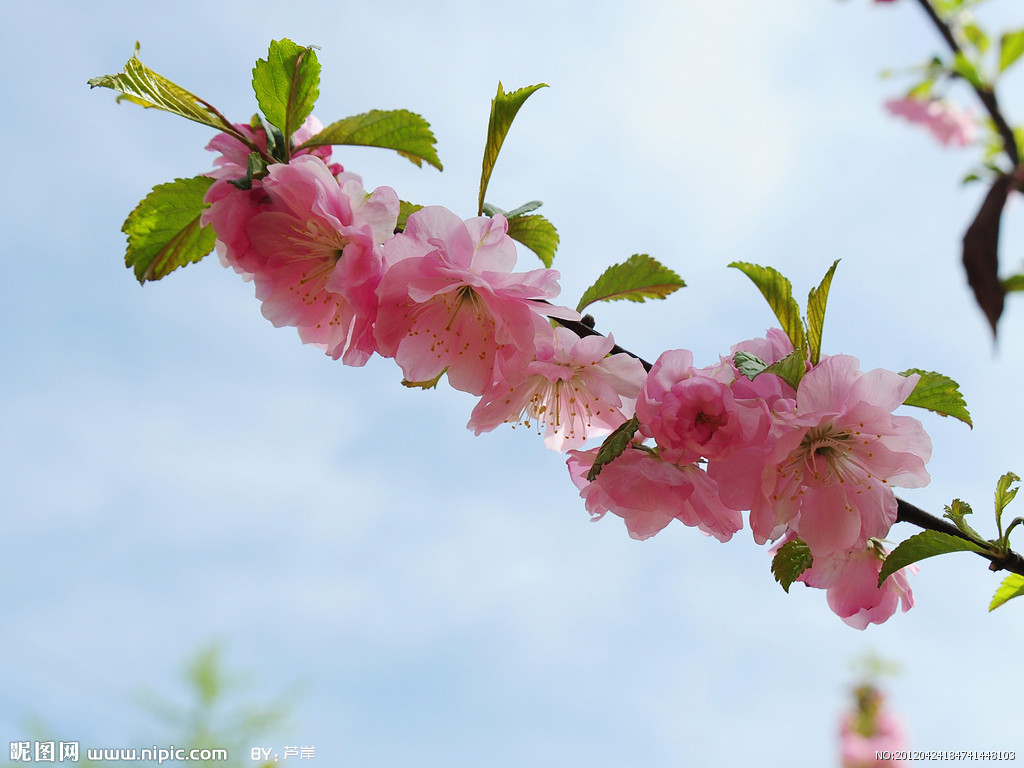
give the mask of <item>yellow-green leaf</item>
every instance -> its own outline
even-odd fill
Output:
[[[343,145],[368,146],[392,149],[419,166],[425,161],[439,170],[443,168],[435,149],[436,140],[427,122],[420,116],[406,110],[372,111],[334,122],[301,145],[302,149],[325,145]]]
[[[495,164],[508,131],[516,115],[529,96],[541,88],[548,87],[544,83],[528,86],[506,93],[501,82],[499,82],[496,97],[492,100],[488,127],[487,138],[482,163],[482,170],[478,202],[478,215],[483,215],[485,194]]]
[[[539,214],[514,216],[508,219],[508,235],[534,252],[546,267],[551,267],[560,240],[556,229],[546,218]]]
[[[586,290],[577,306],[577,312],[598,301],[627,300],[637,302],[642,302],[649,298],[662,299],[685,285],[684,281],[673,271],[646,254],[636,254],[625,262],[608,268],[595,283]]]
[[[917,373],[921,377],[910,396],[906,399],[905,404],[927,409],[944,416],[951,416],[973,427],[972,422],[958,384],[950,378],[941,374],[920,369],[909,369],[902,372],[902,377]]]
[[[213,178],[201,176],[189,179],[180,179],[156,187],[142,200],[125,221],[122,230],[128,237],[128,245],[125,258],[126,266],[133,268],[139,283],[160,279],[175,269],[200,260],[213,250],[216,236],[211,226],[200,226],[200,216],[205,207],[204,196],[213,182]]]

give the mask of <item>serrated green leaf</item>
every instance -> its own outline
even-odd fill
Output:
[[[1015,573],[1011,573],[1006,577],[993,597],[989,607],[990,612],[994,610],[1013,598],[1024,595],[1024,576]]]
[[[919,374],[921,378],[904,404],[927,409],[944,416],[951,416],[973,427],[970,415],[967,410],[965,401],[959,390],[959,385],[954,380],[941,374],[920,369],[908,369],[900,374],[905,377],[914,374]]]
[[[995,511],[998,529],[1002,534],[1002,514],[1008,504],[1013,501],[1020,487],[1010,487],[1015,483],[1020,482],[1020,477],[1011,471],[1002,476],[997,483],[995,495]]]
[[[787,382],[795,391],[806,371],[806,357],[807,353],[805,347],[799,347],[785,357],[766,368],[765,372],[777,375]]]
[[[637,254],[630,257],[627,261],[608,268],[593,285],[586,290],[577,306],[577,312],[597,301],[627,300],[635,302],[642,302],[650,298],[663,299],[680,288],[685,286],[685,282],[673,271],[646,254]]]
[[[288,149],[290,137],[312,111],[319,94],[320,65],[313,48],[300,46],[288,39],[270,42],[267,59],[258,59],[253,70],[252,86],[259,106],[267,120],[281,131],[284,139],[285,159],[289,156]]]
[[[398,219],[397,218],[396,230],[400,231],[404,231],[408,219],[410,215],[423,208],[423,205],[414,204],[400,199],[400,209]]]
[[[733,356],[733,363],[741,374],[752,380],[758,375],[763,372],[769,367],[767,363],[756,356],[750,353],[743,351],[737,351]]]
[[[1002,72],[1006,70],[1016,62],[1024,52],[1024,29],[1006,33],[1001,36],[1000,45],[1000,52],[999,71]]]
[[[966,519],[967,515],[973,514],[973,511],[969,504],[959,499],[954,499],[949,506],[945,506],[944,517],[953,522],[960,531],[980,544],[985,544],[985,539],[981,535],[968,524]]]
[[[743,262],[733,262],[727,266],[740,270],[753,281],[767,301],[795,349],[805,347],[805,335],[799,307],[793,296],[791,283],[775,269]]]
[[[201,176],[189,179],[180,179],[155,187],[129,215],[121,229],[128,237],[128,245],[125,258],[126,266],[133,268],[139,283],[160,279],[175,269],[200,260],[213,250],[216,237],[212,227],[200,225],[200,215],[205,207],[204,196],[214,180],[210,177]]]
[[[909,565],[930,557],[954,552],[967,551],[981,553],[988,552],[985,548],[959,537],[933,530],[926,530],[909,538],[897,546],[886,558],[882,566],[878,581],[879,588],[888,576]]]
[[[301,145],[301,149],[326,145],[370,146],[394,150],[418,166],[425,161],[439,170],[443,168],[435,149],[436,141],[428,123],[420,116],[406,110],[372,111],[334,122]]]
[[[237,131],[221,114],[204,100],[145,66],[138,58],[139,47],[136,43],[135,52],[126,64],[122,72],[115,75],[106,75],[90,79],[86,82],[91,88],[102,87],[118,91],[124,99],[144,107],[164,110],[194,121],[236,135]]]
[[[772,562],[771,569],[775,579],[784,589],[788,593],[790,587],[802,573],[813,565],[813,557],[808,546],[803,540],[796,538],[782,545],[776,553]]]
[[[486,141],[482,163],[482,170],[478,202],[478,215],[482,215],[486,190],[495,164],[508,131],[519,110],[528,98],[538,90],[548,86],[543,83],[527,86],[506,94],[500,81],[495,98],[492,100]]]
[[[1024,274],[1017,274],[1002,280],[1002,285],[1007,292],[1020,291],[1024,291]]]
[[[519,215],[508,219],[508,235],[534,252],[540,259],[545,267],[551,268],[559,240],[559,236],[554,226],[542,215]]]
[[[816,366],[820,359],[823,325],[830,285],[839,260],[835,260],[817,288],[810,291],[807,306],[807,332],[810,362]]]
[[[600,473],[604,466],[620,456],[629,446],[636,432],[639,428],[639,420],[635,416],[622,424],[606,437],[599,449],[594,462],[588,473],[587,478],[589,482],[593,482]]]

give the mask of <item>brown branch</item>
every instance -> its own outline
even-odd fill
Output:
[[[973,89],[989,114],[1004,144],[1004,150],[1015,171],[1020,167],[1020,156],[1014,132],[1003,115],[996,96],[992,86],[982,87],[972,84]],[[949,24],[941,18],[929,0],[917,0],[953,53],[961,56],[965,54],[957,41]]]
[[[935,517],[921,509],[897,497],[897,522],[906,522],[924,529],[937,531],[969,541],[974,541],[949,521]],[[1009,549],[1005,554],[985,553],[976,553],[990,561],[990,570],[994,571],[1005,570],[1024,576],[1024,557]]]

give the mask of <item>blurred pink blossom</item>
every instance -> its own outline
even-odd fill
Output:
[[[887,709],[883,695],[874,686],[866,685],[856,689],[857,706],[855,710],[845,714],[840,721],[840,747],[842,768],[877,768],[881,766],[896,768],[911,765],[909,761],[898,759],[894,756],[906,752],[908,743],[906,732],[901,719]],[[877,759],[878,752],[890,755],[885,759]]]
[[[912,123],[923,125],[944,145],[967,146],[974,141],[976,134],[976,124],[972,114],[943,99],[919,99],[911,97],[885,101],[885,108],[892,114],[903,117]]]

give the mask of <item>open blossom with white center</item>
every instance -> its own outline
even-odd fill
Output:
[[[884,538],[896,517],[896,501],[892,486],[921,487],[930,480],[924,465],[932,453],[930,440],[917,419],[891,414],[913,391],[919,376],[904,377],[882,369],[861,373],[857,358],[841,355],[827,358],[803,377],[797,392],[796,411],[765,457],[749,520],[756,539],[761,543],[791,528],[807,543],[815,557],[865,546],[869,538]],[[714,473],[720,485],[728,483],[732,472],[757,472],[757,468],[729,466]]]
[[[430,381],[446,371],[449,383],[457,389],[481,396],[498,376],[497,365],[508,371],[527,365],[534,357],[536,318],[545,315],[579,320],[578,312],[544,303],[559,293],[557,270],[545,269],[512,274],[516,259],[515,244],[507,234],[507,221],[500,215],[493,218],[478,217],[465,221],[441,206],[420,208],[408,218],[405,230],[384,244],[385,272],[378,289],[380,303],[375,332],[380,355],[394,357],[408,381]]]
[[[373,327],[377,305],[376,289],[383,271],[382,242],[392,236],[399,210],[398,195],[385,186],[366,194],[360,182],[344,174],[338,179],[318,156],[307,155],[294,158],[290,163],[271,165],[262,187],[270,203],[249,221],[246,230],[262,261],[254,270],[257,297],[263,302],[263,314],[277,326],[296,326],[303,341],[319,346],[337,360],[340,356],[347,365],[363,365],[375,350]]]
[[[522,369],[517,369],[507,378],[502,371],[475,408],[468,425],[476,434],[493,429],[503,423],[520,424],[546,431],[546,447],[559,451],[580,447],[589,437],[608,434],[627,419],[646,375],[640,360],[623,353],[608,355],[614,345],[613,338],[594,335],[581,338],[572,331],[563,327],[553,328],[543,320],[538,326],[535,359]]]

